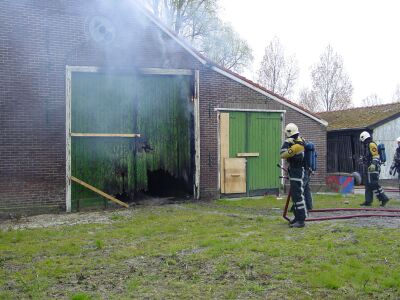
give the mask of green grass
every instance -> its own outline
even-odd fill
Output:
[[[219,200],[209,203],[193,203],[155,207],[141,207],[136,209],[134,214],[121,216],[116,213],[108,214],[112,224],[90,224],[34,229],[0,231],[0,299],[19,299],[23,298],[44,299],[215,299],[322,299],[350,299],[373,298],[396,299],[400,297],[400,230],[373,226],[355,226],[354,222],[336,221],[309,223],[305,229],[290,229],[280,215],[285,199],[278,200],[270,197],[257,199]],[[315,199],[315,208],[337,207],[355,207],[362,201],[362,197],[354,196],[349,197],[317,195]],[[390,203],[393,208],[398,203]]]

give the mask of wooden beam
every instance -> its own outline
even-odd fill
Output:
[[[139,134],[120,134],[102,133],[71,133],[71,136],[78,137],[121,137],[134,138],[138,138],[142,136]]]
[[[192,70],[184,69],[172,69],[152,68],[141,68],[140,70],[143,74],[156,75],[176,75],[191,76],[193,75],[193,71]]]
[[[214,108],[214,111],[219,111],[224,112],[222,111],[228,112],[232,111],[237,112],[273,112],[286,113],[286,110],[279,110],[261,109],[256,109],[238,108],[226,108],[220,107],[222,108],[216,107],[218,108]]]
[[[107,199],[116,203],[127,208],[129,208],[129,205],[125,203],[98,189],[83,181],[72,176],[71,175],[71,180],[81,185],[98,194],[106,198]]]
[[[237,153],[237,157],[259,157],[259,153]]]
[[[68,65],[66,68],[66,211],[71,213],[71,182],[70,178],[71,172],[71,135],[70,137],[71,129],[71,100],[72,92],[71,94],[72,82],[72,73],[71,69]]]
[[[220,183],[221,181],[220,186],[221,193],[225,193],[225,166],[224,166],[226,157],[227,158],[229,158],[229,113],[224,112],[220,114]]]
[[[199,95],[200,89],[200,71],[196,69],[195,74],[195,79],[194,86],[195,84],[194,97],[194,118],[195,150],[195,174],[194,195],[195,199],[200,199],[200,181],[201,159],[200,152],[201,148],[200,139],[201,134],[200,129],[200,105],[199,101],[200,93]]]

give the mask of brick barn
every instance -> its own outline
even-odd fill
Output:
[[[286,123],[293,122],[298,125],[304,137],[314,142],[318,150],[318,171],[312,182],[313,186],[324,184],[326,172],[326,122],[316,115],[248,80],[241,76],[214,64],[176,36],[147,11],[133,1],[65,0],[6,0],[0,2],[0,14],[2,25],[0,32],[0,213],[71,211],[104,204],[104,195],[123,202],[131,202],[140,197],[159,197],[215,199],[227,195],[257,195],[277,192],[281,187],[280,172],[276,165],[279,161],[279,148],[283,138],[283,129]]]

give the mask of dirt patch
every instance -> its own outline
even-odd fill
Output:
[[[166,198],[154,197],[147,197],[136,203],[131,203],[131,207],[127,209],[112,209],[100,211],[90,211],[74,213],[45,214],[33,216],[25,216],[17,215],[7,219],[0,219],[0,230],[18,229],[37,228],[41,228],[82,224],[108,224],[122,217],[129,217],[135,214],[138,208],[151,207],[156,207],[173,204],[182,203],[184,200],[171,197]]]
[[[182,203],[177,204],[173,199],[154,198],[150,201],[148,200],[140,205],[126,209],[110,210],[89,212],[54,214],[48,214],[16,218],[0,221],[0,230],[4,231],[12,229],[42,228],[61,226],[70,226],[80,224],[109,224],[118,219],[133,216],[140,208],[149,207],[157,207],[163,205],[170,205],[175,208],[189,210],[196,210],[196,208],[181,205]],[[232,217],[244,217],[251,218],[271,216],[275,217],[281,214],[282,210],[277,208],[267,209],[261,209],[238,207],[225,207],[228,209],[236,213],[229,212],[229,213],[218,210],[224,207],[208,203],[207,208],[211,209],[207,213],[212,213],[226,215]],[[356,218],[321,221],[331,223],[345,223],[353,225],[351,226],[364,227],[400,228],[400,217],[360,217]],[[311,212],[309,217],[346,216],[352,214],[365,214],[380,213],[391,214],[384,212],[374,212],[358,211],[354,212],[342,211],[336,212]],[[309,222],[308,225],[316,224],[321,222]],[[292,217],[290,212],[288,216]],[[282,222],[285,222],[282,218]]]
[[[112,222],[114,218],[129,216],[135,213],[135,209],[128,209],[126,210],[109,211],[91,212],[74,213],[54,214],[48,214],[16,218],[0,221],[0,230],[18,229],[35,228],[42,228],[60,226],[82,224],[91,224],[95,223],[104,224],[108,224]]]

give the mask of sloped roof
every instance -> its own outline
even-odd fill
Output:
[[[328,126],[328,123],[318,115],[291,101],[283,97],[278,95],[262,86],[238,74],[219,65],[207,58],[196,50],[193,46],[189,45],[185,40],[178,36],[171,30],[151,12],[147,8],[143,6],[138,3],[135,3],[139,9],[141,9],[144,14],[162,30],[193,56],[201,63],[208,66],[215,71],[244,85],[254,90],[267,96],[272,99],[301,113],[320,123],[325,126]]]
[[[327,130],[330,131],[348,129],[364,129],[366,128],[373,129],[378,126],[395,118],[400,116],[400,102],[393,103],[373,106],[365,107],[361,107],[344,110],[333,111],[329,112],[322,112],[317,114],[329,123]]]

